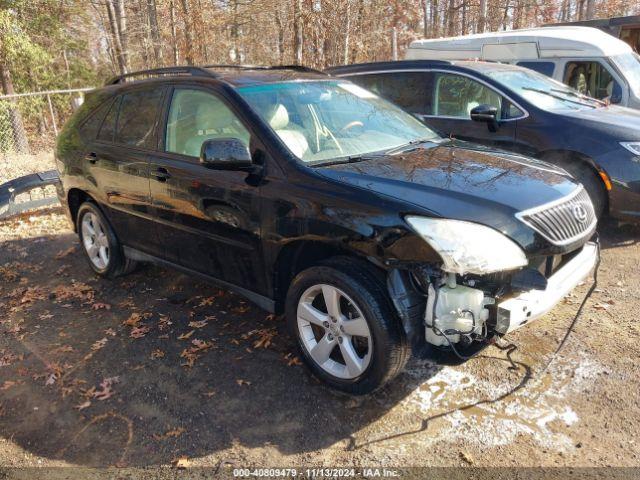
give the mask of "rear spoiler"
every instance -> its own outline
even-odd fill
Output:
[[[13,215],[27,211],[39,207],[57,204],[58,200],[57,196],[45,196],[44,186],[55,185],[59,183],[59,177],[56,170],[46,171],[22,176],[0,185],[0,220],[4,219]],[[42,189],[42,198],[32,199],[30,194],[30,200],[16,202],[16,197],[21,194],[33,191],[38,188]]]

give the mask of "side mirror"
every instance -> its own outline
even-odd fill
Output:
[[[487,123],[488,127],[491,132],[497,131],[498,127],[498,108],[494,106],[486,104],[482,104],[475,107],[470,111],[470,115],[471,119],[475,121]]]
[[[210,139],[203,142],[200,155],[200,164],[208,168],[222,170],[236,170],[247,171],[252,170],[253,165],[251,155],[249,149],[243,142],[236,138],[220,138],[218,139]]]
[[[609,100],[611,104],[618,104],[622,102],[622,98],[623,94],[621,86],[616,82],[614,80],[612,91],[612,93]]]

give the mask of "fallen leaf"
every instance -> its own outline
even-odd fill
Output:
[[[105,335],[116,336],[116,331],[111,328],[104,330]]]
[[[247,386],[251,385],[251,382],[247,381],[243,379],[237,379],[236,382],[239,386],[247,385]]]
[[[165,354],[162,350],[159,349],[157,349],[151,352],[151,358],[153,359],[162,358],[166,355]]]
[[[189,322],[188,326],[194,328],[201,328],[205,327],[208,323],[206,320],[202,320],[200,321],[195,321]]]
[[[256,333],[261,337],[253,343],[253,348],[257,349],[258,348],[268,348],[272,343],[272,339],[277,335],[277,331],[275,329],[266,329],[260,330]]]
[[[287,366],[297,366],[302,365],[302,363],[300,359],[296,356],[294,356],[288,361]]]
[[[15,385],[16,385],[16,383],[15,381],[5,380],[1,387],[0,386],[0,390],[6,390],[10,388]]]
[[[178,339],[182,340],[190,338],[195,332],[195,330],[192,330],[187,333],[181,334],[182,335],[178,336]]]
[[[90,405],[91,407],[91,401],[89,400],[86,401],[73,407],[75,409],[80,410],[78,411],[88,408]]]
[[[206,298],[205,298],[200,302],[199,307],[208,306],[212,306],[215,299],[214,297],[208,297]]]
[[[162,440],[168,438],[173,438],[178,437],[187,430],[181,427],[176,428],[168,431],[161,435],[153,434],[153,438],[157,440]]]
[[[134,327],[131,331],[130,333],[130,337],[135,338],[141,338],[145,336],[150,330],[150,328],[146,326],[140,326],[138,327]]]
[[[92,344],[91,349],[92,350],[96,351],[99,350],[105,346],[108,341],[108,340],[106,337],[99,340]]]
[[[105,378],[100,384],[101,390],[92,392],[92,396],[98,400],[102,401],[107,399],[111,397],[115,393],[112,388],[114,384],[119,382],[119,377],[115,376],[117,377],[113,377]]]
[[[73,246],[69,248],[68,249],[59,251],[55,256],[55,259],[61,259],[72,254],[76,249],[76,246]]]

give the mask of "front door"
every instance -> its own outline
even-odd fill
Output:
[[[208,169],[199,162],[200,149],[205,140],[220,138],[237,138],[249,146],[251,135],[248,130],[222,99],[210,90],[183,87],[174,89],[169,105],[162,151],[150,157],[150,188],[159,236],[165,246],[164,258],[180,265],[252,291],[264,294],[264,272],[260,231],[260,188],[247,172]]]
[[[452,73],[434,72],[432,94],[425,113],[422,117],[427,124],[433,127],[444,135],[497,148],[508,150],[513,150],[515,146],[516,124],[518,118],[523,117],[524,113],[503,96],[484,84],[467,76]],[[470,113],[472,109],[482,104],[486,104],[497,107],[499,125],[496,131],[491,131],[487,123],[471,120]]]

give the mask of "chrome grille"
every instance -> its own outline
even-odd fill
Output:
[[[566,197],[544,205],[520,212],[516,216],[553,244],[558,245],[567,245],[591,234],[595,228],[597,220],[590,198],[583,186],[579,186],[576,190]]]

